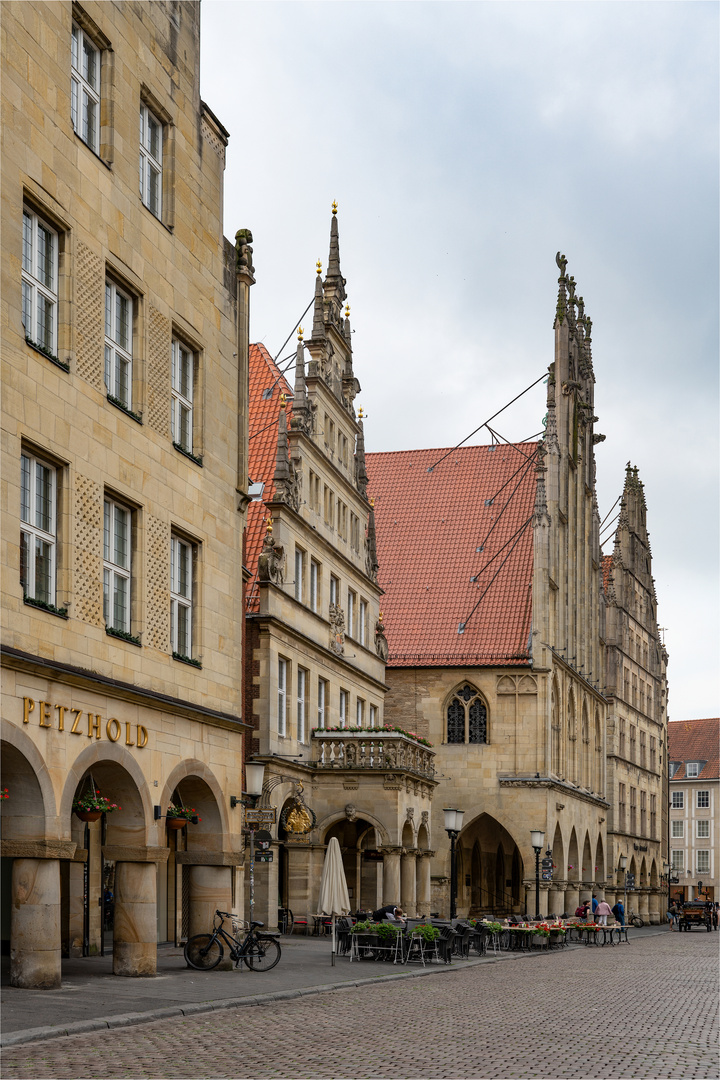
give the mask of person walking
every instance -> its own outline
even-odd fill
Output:
[[[596,908],[594,917],[598,925],[605,926],[607,925],[607,916],[612,914],[612,910],[610,906],[603,897],[598,903]]]
[[[625,918],[624,905],[622,901],[618,900],[611,910],[617,922],[623,927],[625,926]]]
[[[592,910],[593,918],[595,917],[599,903],[597,898],[594,894],[592,897]]]

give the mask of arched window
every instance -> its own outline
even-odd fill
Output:
[[[487,743],[487,709],[478,691],[466,683],[462,688],[455,693],[447,708],[447,743],[468,743],[483,744]]]

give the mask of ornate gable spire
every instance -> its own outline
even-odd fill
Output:
[[[275,499],[288,505],[297,511],[299,507],[299,487],[296,472],[288,453],[288,439],[285,395],[282,393],[280,400],[280,411],[278,423],[278,433],[276,455],[276,464],[274,476],[275,494]]]
[[[292,430],[301,430],[308,433],[312,426],[311,410],[308,399],[305,377],[305,367],[303,333],[302,327],[298,327],[298,340],[295,364],[295,374],[293,408],[293,414],[291,424]]]
[[[342,276],[340,269],[339,234],[337,215],[337,203],[333,201],[328,267],[325,279],[325,299],[332,298],[338,302],[338,317],[340,313],[341,304],[346,298],[345,287],[346,281]]]
[[[325,338],[325,329],[323,309],[323,297],[322,266],[321,262],[318,258],[316,265],[317,274],[315,284],[315,291],[313,311],[313,319],[312,336],[313,340],[320,340]]]
[[[537,454],[536,475],[536,497],[533,518],[532,522],[533,526],[550,525],[551,521],[550,515],[548,511],[545,481],[545,474],[547,470],[544,461],[546,450],[544,442],[540,441],[538,444]]]
[[[367,490],[368,478],[366,470],[364,441],[363,410],[361,406],[358,415],[358,431],[356,443],[355,458],[355,473],[356,485],[361,495],[367,499]]]
[[[374,500],[371,500],[368,520],[367,533],[366,568],[366,573],[371,580],[377,581],[377,574],[379,567],[376,542],[376,533],[374,509]]]

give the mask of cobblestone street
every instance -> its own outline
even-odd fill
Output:
[[[179,1019],[168,1019],[130,1028],[72,1036],[8,1049],[3,1054],[4,1077],[9,1078],[279,1078],[520,1078],[552,1080],[571,1078],[715,1078],[719,1075],[716,1026],[718,991],[718,934],[660,932],[626,946],[564,950],[430,977],[315,994],[303,998]]]

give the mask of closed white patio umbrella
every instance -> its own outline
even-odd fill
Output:
[[[331,837],[327,849],[322,873],[318,911],[323,914],[332,916],[332,965],[335,965],[336,947],[336,931],[335,922],[337,914],[342,916],[350,914],[350,903],[340,846],[337,837]]]

